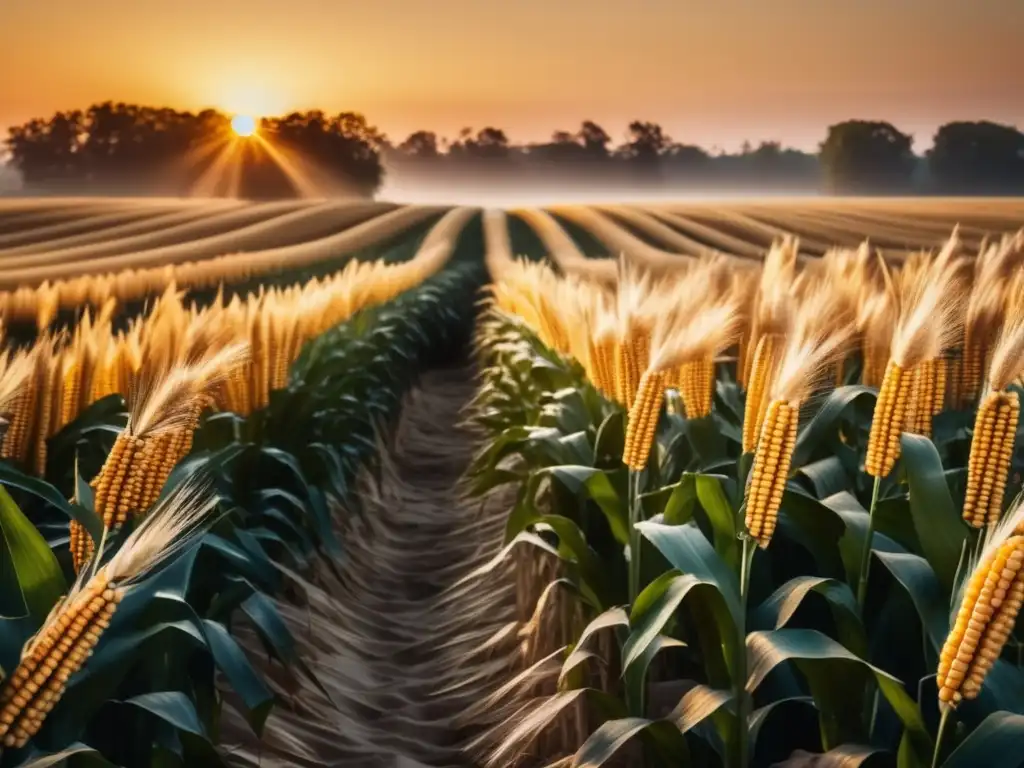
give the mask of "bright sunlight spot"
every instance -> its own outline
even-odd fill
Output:
[[[255,134],[257,128],[255,118],[248,115],[235,115],[231,121],[231,126],[234,133],[241,137],[249,137]]]

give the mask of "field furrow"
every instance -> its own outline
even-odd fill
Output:
[[[704,224],[693,217],[649,206],[644,211],[667,225],[700,248],[709,249],[744,257],[762,259],[770,242],[762,246],[756,241],[736,237],[721,229]]]
[[[621,254],[637,264],[646,268],[659,270],[674,267],[682,256],[677,253],[654,247],[641,240],[611,218],[590,207],[578,206],[558,206],[548,208],[548,210],[575,223],[589,232],[606,245],[611,252],[617,256]]]
[[[62,247],[77,243],[81,237],[91,237],[97,240],[118,238],[126,232],[146,231],[176,222],[213,214],[219,209],[233,208],[243,204],[237,201],[225,201],[218,204],[169,212],[142,209],[110,212],[94,216],[84,216],[73,220],[26,231],[0,236],[0,260],[15,254]]]
[[[139,269],[186,263],[199,263],[204,259],[219,259],[225,254],[249,249],[254,263],[266,264],[278,255],[296,254],[301,261],[302,254],[323,253],[352,227],[395,212],[394,205],[378,203],[335,204],[327,203],[275,215],[264,209],[238,211],[223,215],[220,222],[196,222],[186,225],[194,233],[207,227],[225,227],[224,218],[231,218],[233,224],[252,216],[256,221],[241,227],[193,240],[159,233],[147,240],[159,239],[161,235],[175,238],[176,244],[156,248],[118,253],[122,245],[112,244],[115,254],[84,257],[76,248],[76,258],[69,263],[60,261],[68,258],[66,252],[41,254],[33,258],[44,259],[46,264],[7,269],[0,277],[0,286],[22,285],[71,276],[128,269]],[[102,252],[106,244],[99,244],[95,250]]]
[[[368,768],[469,765],[462,750],[473,731],[470,708],[494,692],[511,662],[509,643],[489,651],[481,647],[516,618],[509,590],[481,589],[478,579],[462,580],[486,562],[490,549],[500,545],[505,497],[483,505],[462,503],[458,484],[475,448],[474,434],[456,426],[474,388],[470,372],[462,369],[430,370],[403,406],[403,416],[384,458],[380,484],[365,476],[361,494],[361,515],[336,516],[337,537],[347,545],[347,557],[337,576],[324,567],[309,579],[294,579],[308,605],[303,609],[280,600],[277,606],[301,646],[302,655],[326,689],[331,699],[306,682],[289,691],[288,702],[271,713],[262,743],[256,743],[236,714],[228,724],[227,748],[230,765],[271,767],[335,765]],[[243,644],[255,658],[260,656],[260,638],[252,632],[243,635]]]

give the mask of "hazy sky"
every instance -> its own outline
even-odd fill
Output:
[[[675,140],[732,149],[744,140],[774,139],[809,149],[824,137],[826,124],[853,117],[886,119],[916,136],[918,149],[928,145],[936,126],[949,119],[988,119],[1024,125],[1024,68],[1020,64],[1024,0],[513,0],[183,0],[0,0],[0,126],[107,99],[261,114],[306,107],[361,110],[395,140],[420,127],[453,135],[463,126],[498,125],[515,140],[544,139],[556,128],[572,129],[584,118],[595,119],[618,140],[632,117],[658,121]]]

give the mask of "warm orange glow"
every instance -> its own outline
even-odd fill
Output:
[[[237,115],[232,118],[231,123],[232,130],[237,136],[244,137],[249,137],[254,135],[257,130],[257,123],[256,119],[248,115]]]

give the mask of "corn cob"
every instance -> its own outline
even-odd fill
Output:
[[[11,404],[9,420],[10,424],[7,431],[0,449],[0,457],[11,459],[19,463],[26,460],[35,422],[36,410],[36,402],[39,396],[37,384],[30,380],[18,393]]]
[[[745,496],[745,523],[747,531],[758,543],[761,548],[767,547],[774,531],[795,448],[799,415],[799,408],[785,401],[774,400],[769,403],[756,448]]]
[[[754,352],[749,373],[749,383],[744,411],[742,439],[742,449],[744,453],[753,452],[756,446],[768,405],[768,393],[771,383],[771,376],[776,367],[783,348],[784,338],[773,334],[767,334],[760,338]]]
[[[201,532],[203,520],[217,502],[207,494],[208,486],[198,485],[190,479],[181,484],[152,515],[137,528],[108,562],[87,580],[76,582],[70,593],[55,605],[41,628],[24,646],[18,664],[0,691],[0,738],[6,747],[22,748],[42,727],[47,716],[59,702],[70,678],[82,668],[109,624],[126,592],[176,549],[187,545],[192,538]]]
[[[961,378],[959,395],[961,407],[969,407],[977,398],[981,390],[987,355],[987,345],[980,339],[974,338],[978,335],[968,328],[965,338],[961,366]]]
[[[948,407],[952,409],[959,409],[961,406],[961,396],[960,392],[962,377],[962,357],[958,350],[949,362],[947,370],[947,378],[946,395]]]
[[[976,416],[968,466],[968,477],[962,517],[975,528],[994,525],[999,520],[1013,451],[1020,410],[1019,398],[1016,392],[1006,391],[991,392],[982,400]]]
[[[888,358],[888,347],[872,341],[866,336],[862,344],[863,365],[861,378],[864,385],[879,388],[883,381]]]
[[[80,408],[80,396],[82,384],[82,366],[77,360],[73,360],[65,370],[62,385],[62,396],[60,416],[61,427],[70,423],[78,416]]]
[[[941,651],[936,682],[939,690],[938,696],[941,706],[956,708],[963,699],[971,700],[976,697],[992,664],[997,660],[1012,629],[1024,597],[1024,581],[1021,577],[1021,568],[1024,563],[1024,537],[1015,534],[985,556],[966,584],[955,622]]]
[[[935,390],[935,371],[934,360],[925,360],[914,369],[914,382],[911,402],[913,409],[907,420],[908,426],[907,430],[931,438],[932,430],[932,413]]]
[[[714,376],[714,359],[693,360],[680,366],[680,390],[686,412],[687,418],[702,418],[710,415],[713,398]]]
[[[7,748],[21,748],[40,730],[47,715],[60,700],[70,677],[81,668],[104,632],[124,595],[124,590],[110,583],[105,569],[101,569],[73,599],[59,606],[53,621],[27,646],[21,661],[0,692],[0,737]]]
[[[665,373],[660,371],[647,370],[642,377],[637,394],[629,413],[623,455],[623,464],[636,471],[641,471],[646,467],[653,443],[663,398]]]
[[[912,408],[913,371],[904,370],[894,361],[890,360],[887,366],[885,375],[875,406],[869,437],[865,467],[866,473],[877,478],[884,478],[891,472],[900,454],[900,434],[905,429],[907,417]]]
[[[944,411],[947,395],[947,389],[949,361],[946,357],[939,357],[933,361],[934,365],[933,376],[934,383],[933,388],[931,414],[933,417]]]

